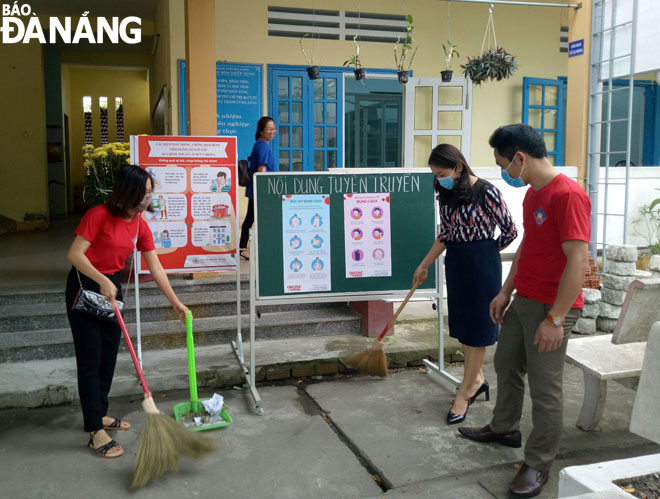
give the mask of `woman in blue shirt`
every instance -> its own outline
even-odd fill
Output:
[[[253,147],[249,160],[251,174],[258,172],[276,172],[276,167],[275,158],[268,143],[273,139],[277,130],[273,118],[264,115],[258,122],[256,136],[256,141]],[[249,230],[252,226],[254,221],[253,180],[246,189],[246,196],[248,199],[248,210],[244,221],[242,225],[240,243],[239,247],[241,257],[247,260],[249,259],[249,254],[247,250],[247,246],[249,235]]]

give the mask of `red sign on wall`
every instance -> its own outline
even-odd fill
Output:
[[[160,261],[167,272],[189,272],[205,270],[235,270],[237,265],[238,201],[236,137],[148,136],[131,136],[131,163],[136,164],[147,170],[154,180],[152,210],[143,212],[143,217],[149,225]],[[147,272],[144,260],[140,258],[139,273]]]

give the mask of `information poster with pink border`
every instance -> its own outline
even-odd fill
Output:
[[[344,227],[346,274],[346,278],[381,277],[387,277],[392,275],[391,250],[390,198],[388,193],[360,193],[356,194],[345,194],[344,199]]]
[[[285,293],[331,291],[331,262],[330,253],[331,241],[330,237],[331,233],[329,202],[330,198],[326,195],[286,195],[282,197],[283,255],[283,269]]]
[[[166,271],[236,270],[237,261],[236,246],[236,231],[238,218],[236,137],[152,136],[131,136],[131,162],[147,170],[154,180],[151,210],[143,212],[143,217],[149,225],[159,259]],[[139,272],[146,268],[145,262],[141,259]]]

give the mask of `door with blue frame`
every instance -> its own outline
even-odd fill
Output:
[[[310,80],[304,67],[294,66],[269,66],[268,71],[269,105],[269,113],[275,121],[278,131],[272,146],[281,171],[324,171],[329,168],[342,167],[341,146],[342,142],[343,84],[343,70],[331,68],[321,68],[318,79]]]

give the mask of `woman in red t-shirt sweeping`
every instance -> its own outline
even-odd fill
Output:
[[[81,287],[100,293],[114,303],[116,299],[122,299],[121,278],[123,267],[135,244],[141,252],[156,283],[172,305],[178,317],[183,321],[188,310],[178,299],[156,254],[152,233],[140,214],[150,207],[153,187],[153,180],[149,173],[137,166],[130,166],[121,170],[116,176],[114,188],[106,203],[88,210],[74,233],[75,237],[67,256],[73,266],[68,276],[66,291],[67,313],[73,336],[76,356],[78,385],[84,420],[84,430],[90,433],[89,446],[101,457],[113,458],[121,456],[124,452],[121,446],[107,434],[105,430],[126,430],[131,427],[128,423],[107,415],[109,393],[112,382],[121,334],[119,324],[94,317],[72,309],[75,298]]]

